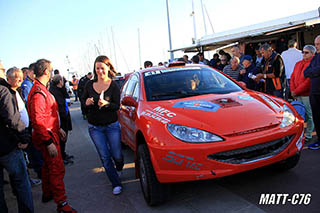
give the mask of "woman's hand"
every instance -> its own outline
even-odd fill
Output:
[[[99,108],[103,108],[101,107],[106,106],[110,104],[110,102],[103,99],[99,99],[98,104]]]
[[[92,96],[91,98],[87,98],[85,105],[86,103],[86,107],[87,106],[93,105],[94,104],[94,100]]]

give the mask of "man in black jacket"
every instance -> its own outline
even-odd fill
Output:
[[[89,72],[88,74],[84,76],[79,80],[78,89],[78,93],[79,99],[81,103],[81,109],[84,121],[85,120],[87,119],[87,112],[85,106],[85,100],[82,100],[82,96],[86,83],[92,79],[92,72]]]
[[[283,98],[283,93],[285,89],[284,86],[283,81],[285,76],[285,72],[283,62],[281,55],[274,51],[270,45],[268,44],[264,44],[260,46],[260,51],[264,59],[264,63],[262,66],[262,73],[257,74],[255,79],[258,84],[262,78],[263,80],[264,78],[265,82],[263,92],[281,98]]]
[[[3,189],[3,175],[4,177],[3,169],[6,169],[11,178],[10,178],[17,194],[17,199],[19,212],[34,212],[33,202],[29,177],[27,172],[25,160],[21,149],[26,148],[31,139],[30,135],[26,129],[24,123],[21,121],[20,116],[16,102],[9,89],[10,85],[5,81],[5,70],[0,61],[0,133],[1,137],[0,146],[0,210],[3,212],[9,212],[5,201]]]
[[[308,148],[313,150],[320,149],[320,96],[320,35],[318,35],[315,39],[315,45],[317,52],[310,62],[309,66],[305,69],[304,74],[305,78],[310,78],[311,85],[310,96],[310,102],[314,124],[318,139],[316,143],[312,144],[309,145]]]
[[[75,158],[71,155],[68,155],[65,150],[67,141],[68,131],[72,131],[72,125],[71,118],[67,102],[66,101],[63,85],[64,85],[62,76],[58,74],[53,77],[49,91],[55,98],[58,104],[59,115],[60,119],[60,127],[65,131],[66,135],[65,140],[60,139],[60,145],[62,157],[64,161],[64,165],[65,164],[73,163],[72,158]]]

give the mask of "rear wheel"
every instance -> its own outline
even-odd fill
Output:
[[[152,165],[148,148],[146,144],[143,144],[138,147],[138,160],[139,170],[140,182],[144,197],[148,205],[153,206],[164,202],[166,199],[169,193],[169,188],[168,184],[163,184],[158,181]]]
[[[279,171],[285,171],[293,168],[298,164],[300,157],[300,153],[298,153],[295,155],[290,157],[285,160],[282,161],[275,164],[274,163],[274,168]]]

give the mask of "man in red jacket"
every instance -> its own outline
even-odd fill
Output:
[[[36,78],[28,96],[28,109],[29,115],[33,129],[32,140],[36,148],[40,150],[43,156],[44,163],[42,169],[42,189],[43,193],[42,198],[42,202],[48,202],[53,199],[58,204],[57,208],[58,212],[77,212],[67,203],[66,199],[65,188],[63,180],[65,173],[64,165],[61,154],[59,143],[59,136],[63,139],[66,135],[59,125],[58,106],[56,101],[47,88],[49,82],[51,77],[52,67],[51,62],[45,59],[41,59],[36,62],[34,71]]]
[[[307,143],[311,141],[312,137],[312,132],[314,128],[314,125],[312,116],[312,112],[309,100],[310,90],[311,85],[310,83],[310,79],[304,77],[304,71],[308,66],[310,63],[316,51],[315,47],[312,45],[306,45],[303,49],[303,59],[295,64],[294,70],[291,76],[290,83],[290,90],[293,98],[297,99],[300,102],[304,105],[306,112],[306,120],[307,124],[305,142]]]

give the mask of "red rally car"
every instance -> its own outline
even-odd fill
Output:
[[[143,70],[132,74],[123,86],[121,94],[121,108],[119,112],[119,120],[121,125],[122,141],[134,150],[136,159],[136,172],[139,177],[145,200],[150,205],[155,205],[164,201],[168,191],[168,183],[218,178],[273,164],[278,169],[289,169],[297,165],[304,142],[304,121],[290,104],[279,98],[246,89],[243,85],[233,80],[222,73],[209,67],[200,65],[185,65],[169,67],[156,67]]]

